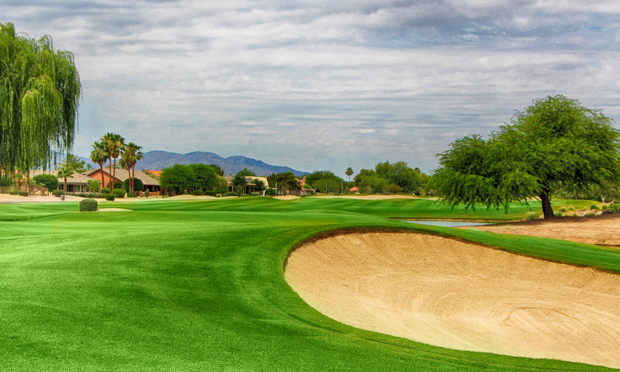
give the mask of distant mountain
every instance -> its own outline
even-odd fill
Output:
[[[164,151],[155,150],[144,153],[143,159],[136,164],[136,169],[145,170],[143,169],[157,170],[177,164],[191,164],[198,163],[219,165],[223,169],[226,174],[235,174],[244,168],[252,171],[259,176],[264,175],[268,175],[274,173],[291,172],[297,176],[302,176],[309,173],[296,170],[289,167],[271,165],[259,160],[254,159],[243,156],[233,156],[226,158],[211,152],[193,152],[185,154],[181,154]]]

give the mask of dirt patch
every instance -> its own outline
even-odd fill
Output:
[[[547,220],[535,220],[502,224],[484,226],[468,227],[460,227],[502,234],[510,234],[536,236],[567,240],[583,243],[616,247],[620,248],[620,214],[610,214],[593,217],[564,217],[554,218]]]
[[[448,348],[536,358],[550,358],[620,368],[620,355],[617,351],[620,339],[620,276],[585,268],[553,263],[436,236],[400,233],[368,233],[343,235],[320,240],[299,248],[290,254],[285,272],[286,281],[310,305],[329,317],[352,326]]]

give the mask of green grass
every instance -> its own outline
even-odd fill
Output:
[[[410,229],[428,233],[450,235],[548,259],[597,267],[620,273],[620,253],[614,250],[543,238],[506,236],[473,231],[414,225],[385,217],[495,219],[505,215],[503,211],[450,212],[450,208],[425,200],[370,201],[308,198],[291,202],[260,198],[234,199],[202,201],[113,202],[99,207],[131,208],[134,212],[77,213],[77,203],[0,205],[0,345],[0,370],[21,371],[274,371],[535,371],[602,371],[606,368],[557,361],[528,359],[444,349],[346,326],[326,317],[306,305],[284,281],[282,269],[288,251],[302,241],[318,233],[335,229]],[[528,207],[509,212],[509,216],[526,215]]]

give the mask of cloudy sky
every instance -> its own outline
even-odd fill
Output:
[[[345,168],[372,168],[378,161],[404,161],[429,173],[437,166],[436,155],[456,139],[472,133],[488,134],[510,120],[515,109],[522,110],[534,99],[561,93],[620,121],[620,1],[453,0],[443,1],[353,0],[174,1],[78,0],[3,0],[0,6],[0,23],[10,22],[34,39],[50,33],[56,49],[73,51],[83,86],[83,99],[80,106],[79,131],[73,152],[87,157],[92,143],[107,132],[117,132],[145,149],[177,152],[208,151],[225,156],[242,155],[304,171],[328,169],[343,177]]]

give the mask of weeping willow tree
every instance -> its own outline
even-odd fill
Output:
[[[56,161],[59,154],[72,147],[77,126],[78,106],[81,95],[81,85],[72,53],[65,51],[54,51],[51,37],[47,35],[36,41],[24,34],[17,34],[12,23],[0,24],[0,168],[6,174],[13,174],[15,169],[28,170],[38,167],[45,169]]]

